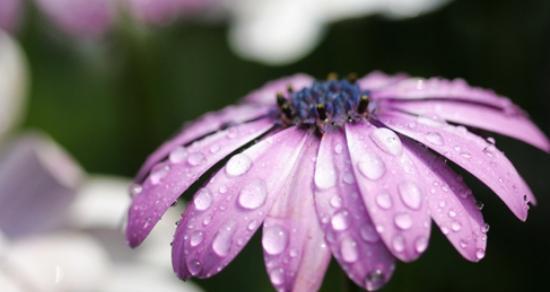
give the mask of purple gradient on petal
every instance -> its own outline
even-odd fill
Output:
[[[141,185],[137,185],[132,188],[135,193],[128,215],[128,225],[126,231],[126,236],[130,246],[135,247],[143,241],[166,211],[183,193],[189,187],[204,173],[219,161],[235,150],[264,133],[271,127],[271,122],[265,119],[238,126],[216,133],[185,148],[179,147],[174,148],[168,160],[161,162],[154,167],[147,180]]]
[[[324,234],[318,222],[314,207],[313,176],[315,163],[311,158],[316,156],[319,143],[317,137],[310,137],[305,150],[295,171],[290,177],[288,183],[280,193],[264,222],[262,242],[264,247],[264,260],[267,271],[272,284],[277,290],[290,291],[317,291],[320,287],[331,257],[331,254],[324,240]]]
[[[193,203],[186,209],[176,231],[172,249],[172,259],[174,271],[183,279],[193,276],[201,278],[206,278],[216,274],[232,261],[250,239],[262,222],[295,168],[306,142],[307,136],[303,131],[291,128],[278,133],[262,141],[230,159],[224,169],[220,170],[209,182],[206,186],[195,195]],[[205,200],[211,201],[204,205]]]
[[[431,226],[425,198],[426,185],[410,158],[402,150],[402,145],[398,137],[390,130],[383,128],[377,128],[367,122],[360,122],[353,125],[347,124],[345,128],[347,143],[357,184],[370,216],[384,242],[393,255],[403,261],[409,262],[415,260],[424,252],[426,248],[418,248],[418,241],[428,242]],[[382,136],[382,144],[373,142],[374,138]]]
[[[409,76],[405,74],[401,73],[394,75],[388,75],[380,71],[375,71],[368,74],[357,81],[358,85],[364,90],[370,90],[370,91],[383,89],[384,88],[393,85],[398,82],[409,78]]]
[[[317,213],[333,255],[348,275],[356,284],[369,290],[375,290],[381,287],[391,279],[395,266],[395,259],[385,245],[370,218],[362,198],[353,173],[350,156],[346,147],[346,139],[342,132],[336,130],[326,133],[322,138],[321,145],[317,158],[315,176],[316,187],[315,198]]]
[[[0,29],[10,32],[12,32],[16,30],[19,24],[22,10],[22,4],[23,4],[22,0],[0,0]]]

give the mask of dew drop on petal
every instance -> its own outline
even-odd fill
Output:
[[[186,158],[187,154],[187,150],[183,147],[179,146],[180,147],[176,147],[169,155],[169,158],[170,162],[174,163],[178,163],[183,161]]]
[[[143,187],[141,185],[137,184],[132,184],[129,189],[130,195],[132,198],[138,195],[143,191]]]
[[[489,231],[490,227],[490,225],[488,224],[484,224],[481,229],[481,230],[483,233],[487,233]]]
[[[451,223],[451,229],[455,232],[456,232],[460,231],[462,227],[460,223],[455,221]]]
[[[448,212],[449,217],[453,218],[457,216],[455,215],[457,215],[455,211],[451,210]]]
[[[384,175],[385,171],[385,166],[383,162],[379,157],[374,154],[369,153],[364,151],[363,155],[364,157],[359,161],[357,166],[361,174],[367,178],[371,180],[376,180],[380,178]]]
[[[203,233],[200,231],[195,231],[191,234],[190,239],[190,243],[191,247],[195,247],[201,243],[203,239]]]
[[[481,248],[479,248],[476,252],[476,258],[479,260],[483,259],[485,256],[485,250]]]
[[[246,209],[252,210],[256,209],[263,205],[267,197],[266,185],[264,181],[259,179],[256,179],[249,183],[248,185],[244,186],[239,195],[238,201],[240,206]]]
[[[401,142],[398,136],[392,131],[386,128],[378,128],[372,132],[370,136],[374,143],[382,150],[387,153],[395,156],[399,156],[402,152],[403,147]]]
[[[189,155],[187,159],[187,163],[192,166],[196,166],[203,162],[205,160],[205,156],[200,152],[196,152]]]
[[[363,226],[360,230],[360,235],[363,240],[367,242],[373,243],[378,241],[379,239],[378,233],[376,231],[372,226]]]
[[[430,143],[434,145],[440,146],[444,145],[444,141],[442,136],[438,133],[432,132],[430,132],[426,134],[425,139]]]
[[[398,189],[402,200],[404,204],[408,207],[412,209],[419,209],[422,203],[422,195],[420,190],[417,185],[411,182],[406,182],[399,184]]]
[[[195,276],[199,274],[201,272],[202,268],[202,264],[197,260],[192,260],[188,265],[189,271],[191,274],[191,275]]]
[[[265,252],[271,255],[277,255],[281,253],[285,250],[287,243],[288,238],[287,237],[287,233],[283,227],[276,225],[269,227],[265,228],[262,238],[262,245]]]
[[[220,229],[216,235],[214,239],[212,244],[212,248],[217,255],[223,257],[229,253],[233,239],[233,235],[235,231],[236,225],[234,222],[229,222]]]
[[[394,250],[399,253],[404,251],[405,247],[405,240],[402,236],[398,235],[394,237],[392,241],[392,245]]]
[[[246,154],[242,153],[231,157],[227,163],[225,169],[226,173],[230,176],[239,176],[244,174],[249,170],[252,165],[252,161]]]
[[[351,239],[347,238],[343,240],[342,241],[340,245],[340,252],[344,261],[349,263],[357,261],[358,257],[358,253],[357,246],[356,242]]]
[[[317,188],[321,190],[328,189],[332,187],[336,184],[336,176],[334,170],[330,168],[326,167],[320,167],[316,169],[314,179],[315,184]]]
[[[270,282],[271,281],[273,285],[279,285],[283,284],[284,280],[284,271],[282,268],[278,268],[278,269],[271,270],[269,274],[270,278]]]
[[[340,231],[345,230],[347,229],[349,224],[348,219],[348,212],[346,211],[338,211],[331,219],[331,225],[334,230]]]
[[[391,196],[387,193],[382,193],[376,196],[376,201],[377,205],[384,209],[388,209],[392,207],[392,203]]]
[[[421,236],[415,240],[415,249],[417,253],[423,253],[427,248],[428,244],[428,240],[426,237],[422,236]]]
[[[343,148],[342,144],[340,144],[338,143],[334,148],[335,153],[337,154],[341,154],[343,150]]]
[[[340,196],[336,195],[330,199],[330,205],[334,208],[340,208],[342,205],[342,198]]]
[[[403,230],[406,230],[411,228],[413,223],[411,216],[407,213],[399,213],[395,215],[394,220],[394,224],[399,228]]]
[[[201,189],[196,195],[193,201],[196,210],[203,211],[207,209],[211,206],[212,202],[212,197],[210,193],[207,189]]]
[[[170,170],[170,166],[166,165],[162,166],[156,167],[152,170],[150,177],[151,183],[154,185],[159,184],[162,179],[168,174]]]
[[[367,274],[365,280],[365,287],[368,291],[372,291],[377,290],[384,285],[386,281],[385,276],[382,270],[380,269],[375,269]]]

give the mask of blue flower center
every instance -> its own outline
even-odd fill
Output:
[[[368,108],[368,92],[361,90],[354,80],[341,79],[339,80],[333,79],[322,81],[316,80],[310,87],[304,88],[296,92],[290,91],[286,99],[281,93],[277,99],[281,118],[284,123],[288,124],[308,126],[314,126],[322,130],[326,125],[337,126],[343,126],[346,122],[350,122],[366,115]]]

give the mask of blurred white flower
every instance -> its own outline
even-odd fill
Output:
[[[231,46],[242,57],[274,65],[286,64],[296,61],[311,52],[321,39],[328,24],[342,19],[380,13],[390,17],[412,17],[425,12],[430,11],[448,2],[448,0],[261,0],[223,0],[225,8],[230,12],[232,21],[229,38]]]
[[[27,81],[27,76],[26,63],[23,55],[17,43],[9,36],[0,29],[0,140],[16,123],[19,119],[23,111],[25,100]],[[1,12],[2,7],[0,7]]]
[[[155,235],[138,250],[129,250],[120,229],[131,198],[126,194],[130,179],[97,176],[87,177],[74,160],[49,138],[42,134],[29,134],[9,143],[0,154],[0,291],[7,292],[32,291],[86,292],[99,291],[105,292],[178,291],[202,291],[192,284],[182,282],[173,276],[170,265],[170,239]],[[168,228],[175,228],[169,219],[160,230],[160,236]]]

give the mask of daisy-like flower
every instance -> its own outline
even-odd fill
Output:
[[[368,290],[377,290],[390,280],[396,261],[410,262],[416,260],[427,248],[433,220],[460,254],[475,263],[485,256],[488,227],[470,190],[444,161],[449,160],[468,171],[492,189],[519,219],[526,220],[529,204],[535,204],[535,198],[508,158],[497,149],[492,138],[485,139],[471,132],[465,126],[488,130],[525,141],[549,153],[550,142],[521,109],[507,99],[487,90],[470,86],[462,80],[422,79],[401,75],[389,76],[376,71],[359,80],[330,78],[321,82],[302,74],[272,82],[246,96],[241,104],[211,113],[188,125],[147,159],[131,189],[133,197],[126,233],[129,244],[134,248],[142,242],[169,207],[187,190],[198,188],[192,203],[186,208],[176,230],[172,248],[172,264],[177,275],[184,279],[192,277],[207,278],[219,272],[233,260],[261,226],[265,265],[274,288],[284,291],[313,291],[319,288],[332,255],[353,281]]]

